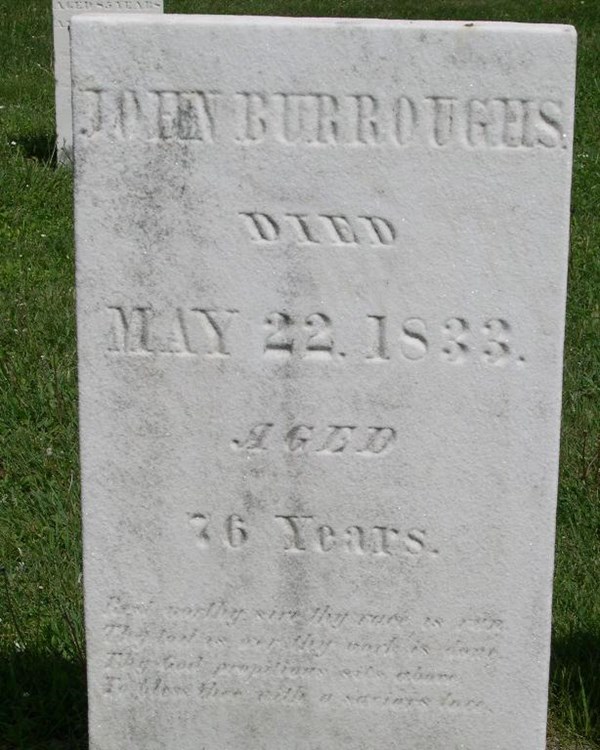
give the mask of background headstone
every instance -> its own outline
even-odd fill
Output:
[[[545,731],[569,211],[575,44],[572,28],[504,24],[117,16],[73,21],[77,268],[85,570],[91,745],[94,750],[126,746],[132,750],[327,750],[393,747],[402,750],[543,750]]]
[[[163,0],[52,0],[53,14],[53,31],[54,53],[56,130],[57,138],[57,158],[63,162],[70,160],[73,140],[72,133],[71,74],[69,31],[70,19],[74,14],[115,12],[124,13],[145,13],[154,12],[163,13]]]

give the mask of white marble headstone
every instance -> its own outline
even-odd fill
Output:
[[[86,606],[92,750],[543,750],[545,734],[573,122],[575,35],[572,27],[510,24],[114,15],[73,19],[77,271]]]
[[[69,29],[71,17],[75,14],[84,13],[145,13],[154,12],[163,13],[163,0],[52,0],[53,19],[55,93],[55,103],[57,146],[57,156],[59,161],[66,162],[71,160],[73,138],[72,132],[71,75]]]

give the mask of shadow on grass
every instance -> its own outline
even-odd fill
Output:
[[[0,655],[0,750],[84,750],[87,746],[87,704],[84,666],[79,662],[71,661],[56,655],[47,655],[25,652]]]
[[[16,143],[25,157],[30,159],[34,159],[52,168],[57,168],[57,158],[56,139],[54,134],[45,133],[25,135],[20,134],[8,138]]]
[[[556,638],[552,645],[551,674],[551,689],[553,697],[554,709],[561,720],[575,734],[586,737],[600,744],[600,634],[580,632],[565,638]]]
[[[85,669],[82,663],[55,655],[25,652],[0,655],[0,750],[84,750],[87,746],[87,706]],[[551,671],[551,686],[555,711],[562,722],[575,734],[600,743],[600,634],[576,633],[567,638],[556,639],[553,644]]]

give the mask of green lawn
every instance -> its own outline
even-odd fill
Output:
[[[56,169],[53,157],[54,123],[50,0],[0,0],[0,659],[0,750],[82,750],[86,745],[77,425],[71,177],[68,169]],[[558,517],[550,715],[552,747],[600,748],[600,423],[599,411],[600,357],[600,260],[600,0],[421,0],[362,0],[255,0],[237,1],[166,0],[170,12],[245,13],[480,19],[572,23],[580,33],[570,275],[563,419],[562,462]]]

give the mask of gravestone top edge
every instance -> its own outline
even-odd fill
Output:
[[[478,31],[492,31],[500,33],[521,33],[525,32],[542,34],[562,32],[577,35],[577,31],[574,25],[501,21],[441,20],[429,20],[330,17],[317,17],[241,15],[197,14],[181,14],[165,13],[160,15],[144,12],[125,14],[87,12],[74,15],[72,21],[76,25],[100,22],[121,25],[143,25],[149,23],[163,25],[202,26],[219,26],[240,25],[275,28],[288,26],[326,28],[358,27],[368,29],[415,29],[449,31],[465,29],[474,34]]]

